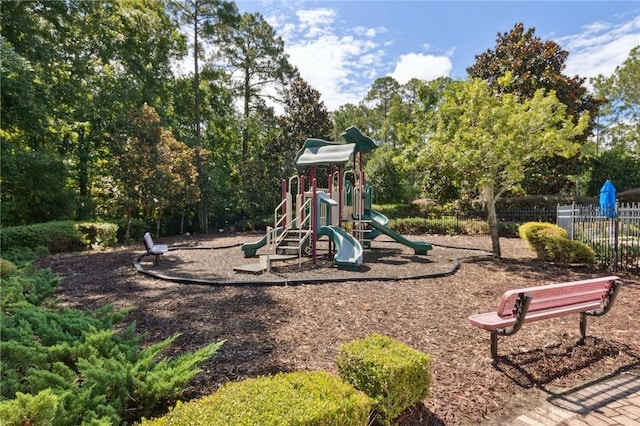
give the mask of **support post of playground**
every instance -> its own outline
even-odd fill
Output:
[[[312,193],[312,207],[311,205],[312,213],[311,217],[312,221],[312,242],[311,240],[312,248],[312,264],[317,265],[316,240],[317,242],[317,196],[316,192],[317,188],[317,183],[315,175],[315,167],[311,167]]]

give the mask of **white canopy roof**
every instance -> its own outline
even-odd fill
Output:
[[[298,158],[296,164],[299,166],[319,165],[340,164],[348,162],[356,146],[355,144],[330,144],[332,145],[318,146],[312,146],[304,148],[302,153]]]

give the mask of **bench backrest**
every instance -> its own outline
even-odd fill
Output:
[[[527,312],[530,313],[580,304],[597,303],[603,303],[613,283],[621,278],[615,276],[605,277],[571,282],[510,290],[505,292],[500,299],[497,312],[500,317],[505,318],[513,317],[515,312],[515,304],[520,294],[525,293],[531,295],[531,301]]]
[[[148,251],[152,249],[154,245],[152,238],[149,232],[144,233],[144,237],[145,245]]]

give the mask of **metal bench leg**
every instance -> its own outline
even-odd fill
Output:
[[[491,331],[491,358],[495,360],[498,356],[497,352],[498,340],[498,333],[495,331]]]
[[[581,337],[579,341],[580,344],[584,343],[586,336],[587,321],[587,317],[586,313],[580,313],[580,329]]]
[[[155,256],[155,263],[154,263],[157,267],[159,260],[159,256],[157,253]]]

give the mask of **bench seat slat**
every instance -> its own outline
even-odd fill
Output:
[[[534,312],[540,310],[545,310],[565,306],[569,304],[593,301],[603,301],[605,296],[614,280],[612,276],[604,278],[595,279],[548,285],[510,290],[504,293],[500,299],[499,305],[497,311],[499,316],[508,318],[513,315],[513,308],[516,300],[520,294],[524,293],[532,296],[529,312]]]
[[[164,245],[160,244],[162,245],[153,245],[149,251],[150,254],[162,254],[168,251],[168,245]]]
[[[553,318],[575,313],[585,312],[591,310],[599,309],[603,304],[599,301],[594,302],[588,302],[544,310],[539,310],[535,312],[528,311],[527,315],[525,316],[524,323]],[[516,320],[514,316],[506,317],[499,316],[497,311],[469,316],[470,323],[483,329],[488,330],[495,330],[509,327],[514,325]]]

